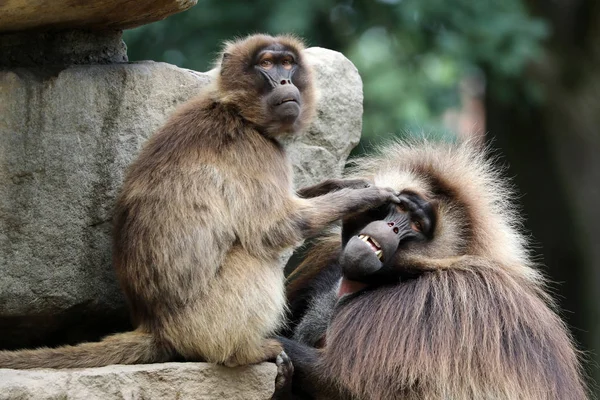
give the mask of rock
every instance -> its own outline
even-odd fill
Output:
[[[0,2],[0,33],[29,30],[55,30],[74,29],[97,30],[121,30],[138,26],[163,19],[172,14],[186,10],[196,4],[198,0],[166,0],[144,1],[112,0],[99,0],[95,1],[81,0],[55,0],[51,1],[39,0],[11,0]]]
[[[319,105],[316,119],[305,135],[293,138],[288,142],[289,146],[288,151],[294,166],[295,180],[297,188],[313,184],[327,177],[340,176],[350,152],[359,143],[362,126],[363,100],[362,82],[356,67],[341,53],[321,48],[310,48],[305,51],[307,59],[314,68],[318,86]]]
[[[31,32],[0,35],[0,67],[14,68],[18,67],[47,66],[62,66],[78,64],[105,64],[127,62],[127,49],[122,37],[122,31],[105,31],[101,32],[87,31],[67,31],[65,32]]]
[[[230,368],[204,363],[166,363],[145,365],[116,365],[99,368],[66,370],[20,370],[0,369],[0,400],[27,399],[43,400],[47,399],[94,400],[128,399],[135,400],[171,399],[184,400],[265,400],[270,398],[274,391],[274,384],[277,371],[274,363],[265,363],[246,367]]]
[[[138,63],[51,68],[21,68],[0,72],[0,347],[13,348],[61,344],[93,339],[114,331],[128,329],[127,312],[111,266],[111,218],[113,202],[120,187],[124,171],[145,141],[165,120],[175,107],[188,99],[211,80],[210,73],[198,73],[162,63],[143,62]],[[306,51],[315,67],[321,90],[317,119],[306,135],[291,140],[287,147],[295,163],[296,181],[302,185],[315,183],[327,177],[338,176],[349,152],[361,135],[362,91],[360,78],[354,66],[339,53],[322,49],[310,49]]]
[[[63,341],[66,332],[70,331],[69,341],[78,341],[77,330],[96,331],[95,321],[99,321],[99,335],[124,327],[127,320],[123,301],[111,267],[110,246],[112,204],[126,167],[152,132],[157,129],[173,109],[193,95],[210,80],[207,76],[160,63],[145,63],[71,67],[62,70],[42,69],[18,69],[0,72],[0,255],[0,342],[6,347],[29,346]]]

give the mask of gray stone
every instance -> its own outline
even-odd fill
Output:
[[[294,166],[295,180],[297,187],[313,184],[328,177],[340,176],[350,152],[359,143],[362,126],[363,100],[362,82],[356,67],[341,53],[321,48],[308,48],[305,53],[316,73],[319,103],[317,117],[306,134],[289,140],[288,152]]]
[[[162,63],[143,62],[139,63],[68,67],[63,69],[21,68],[0,73],[0,347],[11,348],[69,343],[96,338],[111,331],[127,329],[127,312],[111,266],[111,216],[113,203],[122,181],[124,170],[136,155],[145,141],[165,120],[175,107],[188,99],[211,80],[211,73],[198,73]],[[347,156],[360,137],[362,109],[362,90],[360,78],[354,66],[339,53],[317,48],[307,50],[321,88],[317,119],[305,135],[291,139],[287,146],[293,162],[298,185],[312,184],[328,177],[339,176]]]
[[[104,31],[100,32],[88,31],[68,31],[64,32],[31,32],[0,35],[0,67],[8,68],[41,66],[87,64],[104,64],[124,62],[128,62],[126,46],[122,39],[122,31]]]
[[[270,398],[274,391],[274,384],[277,371],[274,363],[266,363],[246,367],[230,368],[203,363],[166,363],[149,365],[116,365],[99,368],[66,370],[28,370],[24,371],[4,369],[0,369],[0,400],[33,399],[37,400],[54,399],[85,400],[119,400],[123,399],[140,400],[161,400],[166,399],[189,400],[265,400]]]

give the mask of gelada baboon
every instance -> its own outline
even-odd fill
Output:
[[[372,157],[357,161],[355,174],[400,191],[401,204],[380,206],[343,221],[342,234],[329,236],[313,249],[304,261],[288,278],[287,290],[295,326],[290,340],[282,339],[286,352],[294,364],[293,393],[281,398],[443,400],[491,399],[530,400],[582,400],[587,396],[575,347],[564,324],[555,312],[556,307],[545,290],[544,280],[529,259],[525,237],[519,232],[520,218],[511,202],[513,195],[502,175],[486,155],[469,144],[438,144],[425,140],[394,144]]]
[[[294,37],[255,35],[225,45],[216,84],[180,108],[148,142],[128,171],[115,207],[113,260],[117,275],[129,305],[136,330],[107,337],[101,342],[68,347],[0,353],[0,368],[92,367],[105,365],[162,362],[174,359],[201,360],[234,366],[274,359],[282,350],[281,344],[270,336],[281,324],[285,304],[283,272],[277,261],[282,250],[317,232],[344,215],[397,200],[393,190],[364,185],[364,181],[332,181],[299,192],[307,197],[333,188],[340,189],[314,198],[300,198],[292,189],[291,166],[277,137],[299,131],[310,121],[315,109],[313,79],[302,53],[303,44]]]

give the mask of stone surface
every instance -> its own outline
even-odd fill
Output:
[[[2,0],[0,4],[0,32],[11,32],[29,30],[55,30],[72,29],[101,30],[119,30],[138,26],[163,19],[172,14],[188,9],[196,4],[198,0],[162,0],[144,1],[116,0],[96,0],[92,1],[84,0]]]
[[[145,141],[164,121],[166,116],[210,81],[210,73],[198,73],[162,63],[144,62],[140,63],[53,68],[23,68],[0,72],[0,347],[11,348],[69,343],[96,338],[111,331],[127,329],[127,314],[111,265],[111,215],[114,198],[120,187],[125,167],[132,161]],[[295,165],[297,184],[302,185],[314,183],[327,177],[338,176],[349,152],[359,139],[362,113],[362,86],[357,70],[340,53],[316,48],[307,50],[321,88],[317,119],[306,134],[291,140],[287,146]]]
[[[0,67],[22,67],[83,64],[104,64],[124,62],[128,62],[126,46],[122,39],[122,31],[105,31],[101,32],[87,31],[64,31],[62,32],[31,32],[0,35]]]
[[[321,48],[308,48],[305,53],[307,58],[315,70],[318,88],[319,105],[316,119],[305,135],[291,138],[288,152],[293,163],[297,187],[313,184],[325,178],[334,175],[339,176],[352,149],[359,143],[362,126],[363,100],[362,83],[360,76],[355,66],[340,53]]]
[[[127,366],[117,365],[98,368],[74,370],[34,370],[24,371],[0,369],[0,400],[31,399],[41,400],[52,399],[87,400],[119,400],[123,399],[134,400],[168,400],[267,400],[273,395],[276,372],[275,363],[265,363],[247,367],[229,368],[203,363],[168,363],[164,364],[136,365]]]

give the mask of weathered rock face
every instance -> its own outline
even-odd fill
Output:
[[[41,66],[47,68],[51,66],[62,66],[80,64],[88,65],[93,64],[105,64],[127,62],[127,49],[122,37],[122,31],[104,31],[100,32],[88,31],[64,31],[60,32],[31,32],[0,35],[0,68],[30,67]]]
[[[111,265],[111,218],[113,202],[122,181],[124,170],[136,155],[145,141],[165,120],[168,114],[210,81],[210,75],[177,68],[163,63],[144,62],[140,63],[53,68],[23,68],[0,72],[0,348],[27,347],[93,339],[112,331],[127,329],[127,313]],[[321,94],[317,118],[306,135],[292,139],[287,146],[297,174],[296,181],[302,185],[314,183],[327,177],[338,176],[351,148],[359,141],[362,112],[362,91],[360,78],[352,64],[339,53],[317,48],[306,50],[315,67]]]
[[[142,1],[116,0],[55,0],[51,1],[41,0],[6,0],[0,2],[0,32],[20,31],[34,29],[38,30],[57,29],[72,29],[79,28],[89,30],[120,30],[138,26],[163,19],[170,15],[187,9],[196,4],[198,0],[164,0]]]
[[[276,372],[275,363],[266,363],[245,367],[229,368],[203,363],[168,363],[164,364],[125,366],[121,365],[79,370],[45,370],[23,371],[0,369],[0,400],[27,399],[43,400],[48,399],[93,400],[119,400],[123,399],[140,400],[159,400],[168,399],[189,400],[267,400],[273,395]]]
[[[311,48],[306,50],[307,59],[316,71],[316,77],[319,90],[319,105],[316,119],[305,135],[289,139],[288,153],[294,165],[295,181],[297,188],[313,184],[327,177],[340,174],[352,149],[358,144],[362,127],[362,82],[355,66],[341,54],[330,50],[319,48]]]

